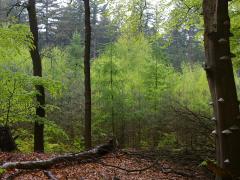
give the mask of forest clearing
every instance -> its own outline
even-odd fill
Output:
[[[240,179],[240,102],[238,98],[240,91],[240,22],[240,1],[236,0],[0,0],[0,179],[16,179],[50,179],[54,180],[71,179],[97,179],[101,180],[144,179],[199,179],[234,180]]]

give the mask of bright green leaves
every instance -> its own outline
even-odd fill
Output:
[[[210,101],[210,93],[208,89],[208,86],[206,76],[204,71],[200,65],[195,65],[192,67],[188,64],[183,64],[182,67],[182,71],[181,75],[180,72],[178,76],[176,79],[176,85],[174,89],[175,99],[177,101],[182,105],[190,109],[195,112],[203,112],[211,114],[210,113],[210,109],[208,103],[206,103]]]
[[[239,69],[240,67],[240,47],[239,43],[240,33],[239,28],[240,30],[240,23],[239,25],[240,19],[240,12],[239,14],[240,2],[238,1],[232,1],[232,3],[230,3],[230,8],[231,26],[231,34],[232,32],[234,36],[230,38],[232,52],[236,54],[236,58],[233,58],[233,63],[236,69]]]
[[[112,127],[113,126],[117,129],[115,135],[121,134],[119,127],[124,126],[125,123],[134,123],[139,121],[145,117],[152,117],[155,101],[160,107],[160,100],[169,89],[172,83],[171,78],[173,78],[172,74],[174,74],[173,70],[170,66],[166,65],[166,58],[162,52],[153,51],[153,47],[141,32],[136,36],[129,37],[128,35],[124,35],[119,38],[116,43],[110,44],[104,54],[93,62],[92,67],[93,100],[94,131],[98,136],[107,137],[113,131],[105,126]],[[149,125],[143,128],[149,128]]]
[[[26,73],[28,70],[23,66],[30,63],[26,63],[29,57],[28,48],[32,47],[31,44],[31,40],[29,30],[27,26],[14,24],[15,25],[3,25],[0,29],[0,97],[1,101],[0,106],[0,123],[6,125],[19,121],[26,120],[28,115],[32,113],[33,107],[33,98],[37,93],[32,89],[30,84],[31,80],[31,76],[20,72],[24,68]]]
[[[39,106],[35,99],[37,93],[38,93],[35,89],[35,85],[43,85],[48,91],[48,92],[54,96],[57,96],[61,87],[60,83],[51,81],[51,79],[49,79],[38,77],[33,77],[32,72],[31,57],[30,59],[29,49],[33,48],[31,36],[29,32],[29,28],[24,25],[13,24],[11,25],[3,25],[0,29],[0,103],[0,123],[6,125],[10,125],[20,121],[29,121],[38,118],[34,116],[35,112],[35,107]]]
[[[3,71],[2,69],[0,76],[0,90],[1,94],[0,107],[0,123],[6,125],[8,125],[14,123],[18,121],[25,121],[29,118],[28,117],[33,111],[34,106],[33,97],[35,97],[36,93],[34,90],[31,90],[29,82],[31,82],[31,77],[24,75],[20,73],[14,73],[7,71]]]
[[[9,25],[9,24],[0,26],[0,60],[1,58],[12,57],[12,59],[15,55],[20,54],[23,49],[33,48],[31,36],[29,29],[29,27],[24,25],[14,24]]]
[[[5,169],[1,168],[0,169],[0,175],[4,174],[6,171]]]
[[[166,21],[166,29],[167,31],[171,31],[173,29],[188,29],[192,26],[195,26],[199,28],[202,28],[201,18],[202,18],[200,14],[202,13],[202,9],[201,5],[202,1],[200,0],[175,0],[170,2],[172,3],[167,6],[171,6],[168,21]]]
[[[0,123],[5,125],[9,125],[21,121],[30,121],[37,118],[34,114],[35,114],[35,107],[39,105],[37,103],[35,100],[36,94],[39,93],[35,90],[35,86],[40,84],[44,86],[51,94],[55,95],[60,86],[60,84],[56,82],[42,78],[26,75],[22,73],[18,72],[5,71],[2,69],[0,76],[0,93],[1,91],[0,98],[1,96],[0,105]]]

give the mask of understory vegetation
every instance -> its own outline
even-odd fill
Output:
[[[121,36],[114,42],[107,46],[102,54],[91,62],[92,74],[93,140],[96,145],[113,136],[117,138],[121,147],[152,149],[170,148],[174,150],[200,150],[203,144],[209,143],[209,147],[214,147],[210,134],[213,124],[210,120],[211,113],[208,103],[210,99],[205,73],[199,63],[192,65],[186,62],[182,63],[178,70],[174,68],[164,48],[156,49],[155,45],[159,40],[150,41],[140,32],[136,37]],[[14,53],[10,58],[1,47],[1,76],[0,80],[1,86],[1,125],[9,125],[15,134],[19,136],[17,140],[18,148],[22,151],[32,151],[33,138],[31,124],[37,117],[33,114],[36,103],[34,98],[37,93],[34,88],[34,84],[43,84],[47,91],[47,117],[39,120],[45,122],[46,151],[50,152],[63,151],[78,151],[84,148],[82,138],[84,113],[83,68],[82,51],[80,34],[74,33],[70,44],[66,47],[56,46],[42,49],[43,65],[44,73],[43,78],[31,77],[31,60],[27,48],[32,44],[27,45],[25,37],[29,34],[26,26],[18,24],[0,28],[9,37],[3,45],[9,52]],[[12,33],[19,34],[16,42],[16,37],[12,37]]]

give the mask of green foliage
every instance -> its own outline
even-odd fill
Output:
[[[0,89],[1,93],[0,108],[0,123],[5,125],[9,125],[9,123],[14,123],[17,121],[25,121],[32,112],[34,106],[34,102],[33,98],[36,94],[36,93],[32,86],[33,78],[21,72],[26,64],[25,62],[25,58],[30,58],[26,48],[32,47],[31,42],[29,31],[27,26],[21,25],[5,25],[0,28],[1,33],[0,42],[1,49],[0,54]]]
[[[194,111],[206,111],[210,113],[209,108],[210,110],[208,103],[206,102],[210,102],[210,93],[208,87],[206,76],[205,72],[204,71],[200,65],[195,65],[192,67],[188,64],[183,64],[182,69],[182,73],[179,73],[179,75],[175,82],[177,82],[175,88],[174,87],[175,100],[185,105]]]
[[[45,129],[45,144],[46,152],[64,152],[68,151],[69,147],[67,146],[69,139],[69,138],[65,131],[54,123],[51,123],[49,120],[48,122]],[[60,137],[62,138],[59,138]]]
[[[6,125],[14,123],[17,121],[23,121],[27,120],[29,115],[32,114],[34,106],[34,102],[33,98],[35,97],[36,93],[34,89],[30,88],[32,83],[32,78],[29,76],[24,75],[20,73],[15,73],[7,71],[2,71],[0,75],[1,97],[0,104],[0,123]]]
[[[0,27],[0,63],[2,58],[11,57],[13,57],[18,54],[21,54],[22,48],[26,49],[31,48],[33,48],[31,36],[28,26],[17,24],[10,24],[6,23],[8,24],[2,24]]]
[[[6,171],[5,169],[1,168],[0,169],[0,175],[4,174]]]
[[[160,140],[159,145],[158,143],[158,148],[163,149],[161,148],[166,149],[173,149],[177,142],[176,139],[176,135],[173,133],[167,134],[169,133],[165,133],[164,135],[163,133],[163,136]]]
[[[32,131],[28,130],[30,129],[24,128],[20,128],[20,126],[17,130],[16,134],[20,135],[20,137],[16,139],[17,148],[22,152],[32,152],[33,150],[33,135]]]
[[[121,146],[146,149],[153,148],[181,150],[185,148],[203,149],[203,145],[212,145],[209,129],[213,127],[208,118],[212,112],[208,104],[210,97],[205,73],[199,64],[203,59],[202,35],[202,19],[199,15],[201,11],[201,1],[186,0],[162,1],[155,7],[141,0],[126,1],[108,1],[107,11],[97,14],[97,21],[93,26],[93,49],[98,56],[91,61],[93,140],[97,144],[114,135],[118,139]],[[32,68],[29,48],[34,48],[28,26],[21,25],[3,24],[0,29],[0,124],[10,124],[20,136],[17,142],[20,150],[28,152],[33,150],[33,120],[45,121],[45,143],[47,152],[79,151],[84,149],[83,140],[84,122],[84,83],[83,60],[83,41],[80,34],[82,30],[79,24],[83,24],[82,2],[74,1],[72,5],[67,6],[60,21],[56,26],[59,32],[51,34],[51,39],[57,39],[58,46],[45,47],[41,52],[43,68],[43,78],[32,77]],[[37,105],[35,98],[37,93],[34,86],[41,84],[46,88],[46,104],[47,116],[43,120],[35,116],[35,109]],[[237,12],[238,2],[233,2],[230,6],[233,19],[232,26],[237,35],[236,39],[232,39],[233,50],[238,53],[239,45],[235,43],[238,36],[237,29],[239,25]],[[104,8],[104,1],[92,1],[92,8],[97,6],[97,12]],[[239,81],[236,77],[237,86],[239,89]],[[238,68],[238,60],[234,65]],[[106,44],[111,39],[111,43]]]
[[[34,48],[32,45],[31,35],[30,35],[28,26],[14,24],[12,25],[3,25],[0,29],[0,44],[1,48],[0,55],[0,125],[9,126],[15,130],[14,134],[20,136],[17,140],[18,148],[23,151],[30,152],[33,148],[33,136],[27,125],[37,120],[47,122],[47,118],[40,118],[35,115],[35,108],[39,105],[36,100],[36,96],[38,93],[35,88],[36,85],[43,85],[48,93],[56,98],[60,93],[61,87],[62,87],[59,81],[48,78],[35,77],[31,75],[31,60],[29,52],[29,48]],[[51,131],[48,137],[57,139],[56,134],[60,135],[64,138],[64,132],[56,126],[55,131],[46,125],[47,132]],[[44,107],[48,113],[49,113],[57,108],[56,106],[48,104]],[[65,144],[66,140],[67,139],[63,139]]]
[[[213,164],[217,165],[216,161],[214,160],[210,160],[208,159],[203,161],[198,165],[201,167],[207,167],[209,162],[211,162]]]
[[[55,124],[55,123],[48,120],[48,121],[45,122],[45,127],[44,131],[45,137],[45,148],[46,152],[66,152],[73,148],[68,145],[69,138],[65,131],[60,127]],[[20,137],[18,138],[16,142],[19,150],[22,152],[32,152],[33,150],[33,134],[32,134],[31,130],[26,129],[22,129],[18,128],[16,133],[20,134]]]

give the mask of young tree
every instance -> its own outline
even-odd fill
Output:
[[[33,66],[33,75],[36,76],[42,77],[42,68],[41,59],[38,48],[38,27],[36,13],[36,6],[35,8],[36,3],[35,0],[28,0],[27,11],[28,9],[29,21],[30,29],[33,36],[33,40],[34,48],[31,48],[30,52],[32,60]],[[34,151],[37,152],[44,152],[44,126],[43,122],[36,120],[34,126]],[[45,96],[44,87],[41,85],[36,85],[35,87],[39,94],[36,95],[37,102],[38,104],[36,108],[36,115],[41,118],[45,118],[45,110],[43,106],[45,105]]]
[[[90,13],[90,9],[89,0],[85,0],[84,2],[85,14],[85,42],[84,59],[84,63],[85,85],[85,147],[86,149],[90,149],[92,144],[91,139],[91,84],[90,65],[90,58],[91,38],[91,30]]]
[[[240,138],[239,103],[238,102],[231,59],[234,55],[230,52],[229,37],[231,36],[230,29],[230,20],[228,12],[228,1],[216,0],[203,0],[203,6],[205,29],[204,39],[205,45],[206,62],[204,66],[207,73],[208,80],[213,102],[214,112],[215,116],[212,120],[216,120],[216,125],[217,129],[212,132],[216,135],[217,162],[220,167],[226,169],[236,176],[240,176],[240,145],[238,142]],[[229,179],[229,177],[217,177],[217,179]]]

